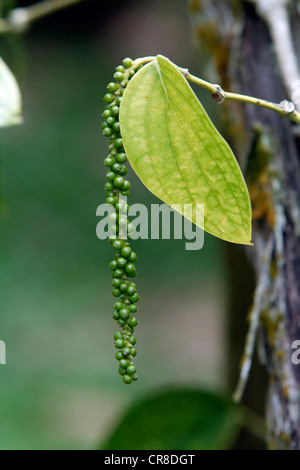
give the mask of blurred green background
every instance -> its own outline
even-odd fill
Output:
[[[138,240],[133,243],[139,256],[137,282],[140,295],[139,325],[136,330],[138,355],[136,361],[140,381],[130,386],[125,386],[118,375],[112,339],[117,326],[112,318],[111,276],[108,265],[114,253],[108,242],[96,238],[96,207],[104,201],[106,141],[100,130],[103,96],[116,66],[127,56],[134,58],[162,53],[176,63],[202,75],[193,47],[186,0],[118,1],[111,3],[87,1],[38,22],[25,35],[0,37],[2,56],[18,78],[23,98],[24,125],[0,130],[1,180],[3,200],[0,222],[1,253],[0,258],[0,339],[6,342],[7,365],[0,366],[0,449],[91,449],[105,440],[128,405],[161,388],[191,386],[223,391],[225,387],[224,290],[224,271],[221,242],[206,235],[204,247],[200,252],[185,251],[185,240]],[[130,171],[132,189],[129,202],[143,202],[148,205],[158,202]],[[25,6],[31,2],[14,2]]]

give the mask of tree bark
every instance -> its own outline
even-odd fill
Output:
[[[228,104],[224,105],[229,125],[225,131],[244,169],[253,208],[253,247],[246,250],[253,265],[256,277],[256,296],[259,318],[259,345],[260,358],[268,373],[268,389],[266,397],[266,416],[268,427],[267,443],[270,449],[300,449],[300,366],[292,363],[292,342],[300,339],[300,151],[299,128],[287,119],[282,119],[270,111],[251,105]],[[210,1],[206,0],[198,1],[190,1],[190,7],[196,38],[201,48],[214,56],[214,69],[218,74],[220,84],[225,89],[280,103],[285,98],[290,99],[297,74],[300,56],[299,32],[300,28],[299,3],[295,0]],[[263,390],[260,397],[262,403],[265,399]]]

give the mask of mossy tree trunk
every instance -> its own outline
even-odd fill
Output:
[[[221,111],[227,124],[225,132],[241,163],[249,187],[253,211],[253,237],[254,247],[247,249],[246,253],[254,269],[256,282],[254,296],[255,306],[253,314],[259,318],[258,345],[260,360],[268,373],[268,385],[266,394],[263,387],[256,389],[255,400],[260,400],[260,406],[266,402],[266,415],[268,427],[268,448],[279,449],[300,449],[300,366],[292,363],[292,343],[300,338],[300,138],[299,128],[287,119],[282,119],[270,111],[251,105],[240,105],[224,103]],[[293,89],[299,86],[300,38],[300,5],[298,0],[227,0],[220,2],[216,0],[190,0],[190,11],[199,50],[214,58],[214,77],[224,89],[262,98],[278,103],[293,96]],[[246,322],[247,311],[230,320],[240,325],[242,315]],[[299,92],[295,95],[299,102],[295,103],[299,111],[300,101]],[[231,269],[244,269],[242,266],[232,264]],[[232,328],[233,334],[238,335],[237,328]],[[235,336],[231,344],[237,344]]]

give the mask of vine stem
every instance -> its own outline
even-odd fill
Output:
[[[223,103],[226,99],[251,104],[265,108],[277,113],[280,117],[287,117],[294,122],[300,125],[300,113],[295,108],[294,104],[291,102],[286,100],[279,104],[274,103],[254,97],[225,91],[217,84],[213,84],[197,77],[193,75],[186,69],[179,67],[174,64],[176,67],[184,76],[190,82],[200,86],[208,91],[212,94],[214,100],[219,104]],[[139,66],[150,62],[156,59],[155,55],[137,59],[134,62],[134,66],[138,67]]]
[[[290,18],[292,10],[290,10],[291,4],[291,0],[251,0],[255,5],[258,13],[268,26],[269,32],[273,42],[274,49],[282,79],[289,96],[292,96],[296,85],[300,79],[300,70],[291,29],[290,24]],[[296,103],[296,107],[299,112],[300,109],[300,103]]]
[[[44,0],[36,4],[25,7],[16,8],[10,11],[8,17],[5,19],[0,19],[0,34],[12,32],[22,32],[26,30],[32,22],[36,21],[57,11],[68,7],[86,0]]]
[[[232,398],[236,403],[240,403],[248,379],[252,363],[253,355],[259,323],[260,315],[263,308],[264,296],[268,288],[269,284],[270,269],[272,260],[272,255],[275,241],[273,236],[270,236],[263,255],[263,268],[261,272],[255,292],[253,306],[250,312],[249,317],[250,325],[246,340],[244,355],[242,360],[240,376],[239,377],[238,383]]]

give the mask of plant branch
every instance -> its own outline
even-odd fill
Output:
[[[44,0],[38,3],[27,7],[18,8],[12,9],[6,19],[0,19],[0,34],[12,32],[23,32],[27,30],[31,23],[51,14],[57,11],[68,7],[86,0]]]
[[[260,315],[263,307],[263,299],[269,283],[270,269],[272,258],[272,254],[274,246],[274,240],[273,236],[270,236],[262,260],[263,266],[260,277],[255,292],[254,301],[252,309],[249,316],[250,324],[248,334],[247,333],[245,348],[241,366],[241,370],[240,375],[236,389],[233,395],[233,400],[238,403],[241,399],[248,379],[251,367],[253,356]]]
[[[291,5],[291,0],[250,0],[255,4],[258,13],[267,25],[274,45],[274,51],[276,55],[283,82],[289,96],[292,97],[292,96],[297,84],[300,80],[300,71],[292,36],[289,18],[289,14],[288,10]],[[295,103],[296,107],[300,112],[300,103]]]
[[[287,117],[291,120],[300,125],[300,112],[296,111],[293,103],[286,100],[279,104],[274,103],[261,99],[245,95],[228,92],[224,91],[219,85],[210,83],[195,76],[189,73],[188,69],[186,69],[176,66],[179,71],[184,75],[187,80],[207,90],[211,93],[214,100],[218,103],[223,103],[226,99],[236,101],[252,104],[258,106],[263,107],[277,113],[280,117]],[[155,56],[150,56],[148,57],[140,58],[134,61],[134,67],[137,67],[155,60]]]

